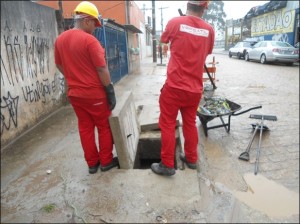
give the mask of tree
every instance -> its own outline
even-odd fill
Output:
[[[210,3],[202,18],[214,27],[216,31],[225,31],[225,24],[226,24],[225,20],[226,14],[224,11],[224,5],[223,1],[210,1]]]

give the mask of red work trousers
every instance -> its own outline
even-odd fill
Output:
[[[74,97],[69,97],[69,101],[73,107],[78,119],[78,128],[85,159],[89,167],[94,166],[100,161],[101,165],[105,166],[112,162],[113,156],[112,152],[113,150],[113,139],[108,118],[111,114],[109,107],[108,102],[106,98],[100,99],[90,99]],[[98,131],[98,136],[99,150],[98,150],[95,139],[95,126]]]
[[[173,168],[174,164],[176,141],[175,137],[176,125],[176,121],[179,110],[181,113],[183,126],[184,146],[184,150],[187,161],[191,163],[196,163],[198,158],[197,150],[198,140],[198,133],[196,125],[196,115],[199,104],[202,94],[200,93],[194,93],[170,87],[166,83],[161,91],[161,94],[159,99],[160,109],[159,125],[161,132],[161,160],[164,165],[168,167]]]

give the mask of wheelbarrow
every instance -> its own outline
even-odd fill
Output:
[[[207,138],[208,134],[208,130],[217,128],[224,127],[227,133],[229,133],[230,132],[231,116],[237,116],[245,113],[255,109],[259,109],[263,107],[261,105],[257,106],[247,109],[243,111],[239,111],[242,109],[240,105],[231,101],[227,99],[225,99],[225,101],[229,107],[228,111],[223,113],[213,114],[207,113],[210,111],[201,110],[200,107],[203,109],[203,107],[199,106],[197,112],[197,116],[198,116],[204,130],[204,133]],[[220,119],[222,124],[218,125],[208,126],[207,123],[217,117]],[[224,117],[228,117],[227,122],[222,118]]]

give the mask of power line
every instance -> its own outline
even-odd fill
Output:
[[[166,9],[170,7],[163,7],[165,8],[161,7],[159,8],[161,11],[161,32],[163,32],[163,14],[162,13],[163,9]]]
[[[124,4],[125,1],[122,2],[117,4],[113,6],[102,11],[103,12],[104,12],[116,7],[117,6],[121,4]]]

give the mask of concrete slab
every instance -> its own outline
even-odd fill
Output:
[[[130,169],[134,167],[134,162],[136,155],[137,148],[139,139],[140,129],[138,122],[136,108],[133,100],[133,96],[131,91],[127,91],[122,93],[122,95],[116,95],[117,100],[117,104],[109,120],[113,136],[114,142],[120,165],[121,169]]]
[[[160,112],[159,106],[157,105],[141,105],[140,108],[141,108],[139,117],[138,118],[139,122],[141,126],[141,130],[142,132],[146,131],[150,131],[159,129],[158,125],[158,121]]]
[[[141,129],[142,132],[146,131],[150,131],[157,130],[159,129],[158,120],[159,122],[160,110],[159,105],[155,104],[156,105],[141,105],[138,107],[142,109],[140,109],[140,114],[138,118]],[[176,126],[179,126],[180,122],[179,121],[179,117],[178,115]]]
[[[83,217],[87,223],[94,222],[130,223],[153,222],[160,218],[165,218],[163,214],[170,210],[182,209],[186,212],[192,211],[197,206],[201,199],[198,180],[196,171],[190,170],[181,171],[177,170],[175,176],[169,177],[165,177],[154,174],[151,170],[138,170],[134,169],[126,170],[117,170],[115,169],[108,173],[101,173],[99,178],[92,178],[87,181],[81,181],[82,188],[74,188],[68,191],[66,197],[70,199],[70,203],[77,207],[78,211],[78,216]],[[173,217],[166,218],[168,222],[183,222],[189,220],[184,217]],[[83,194],[82,189],[86,189]]]
[[[151,170],[123,169],[113,169],[109,172],[99,172],[93,175],[86,175],[86,169],[81,169],[84,164],[80,163],[76,171],[76,175],[72,175],[73,169],[69,168],[61,169],[57,168],[52,173],[47,175],[44,170],[35,170],[29,175],[12,182],[10,187],[2,189],[2,200],[1,212],[4,216],[1,218],[1,222],[14,223],[24,221],[32,223],[58,222],[87,223],[139,223],[143,222],[150,223],[166,220],[171,223],[178,222],[196,222],[192,216],[186,216],[199,208],[200,199],[201,199],[197,175],[197,171],[187,169],[183,171],[177,169],[175,175],[171,177],[165,177],[154,174]],[[46,208],[50,209],[50,205],[53,207],[50,212],[45,212]],[[30,185],[36,180],[35,189]]]

